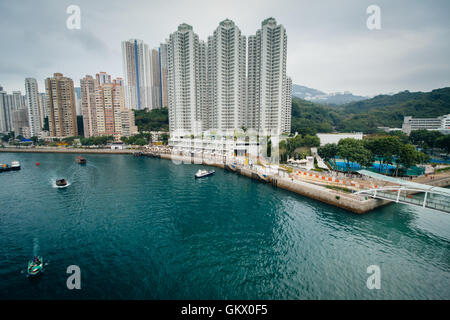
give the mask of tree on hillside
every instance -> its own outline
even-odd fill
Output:
[[[350,164],[351,162],[355,163],[355,162],[362,166],[370,166],[373,160],[373,156],[371,152],[365,148],[363,143],[361,140],[357,140],[352,138],[346,138],[340,140],[338,144],[338,155],[345,161],[347,171],[350,172],[351,168]]]
[[[128,137],[121,137],[121,141],[127,144],[134,145],[138,145],[142,146],[144,145],[151,144],[152,142],[152,137],[151,133],[147,132],[140,133],[139,134]]]
[[[367,149],[372,153],[374,161],[379,161],[380,165],[379,171],[381,174],[383,166],[385,166],[385,173],[389,172],[388,171],[388,165],[394,163],[395,156],[398,155],[401,145],[402,145],[399,138],[395,136],[390,136],[378,138],[368,139],[363,142],[366,149]]]
[[[417,164],[420,159],[418,152],[416,150],[415,146],[411,144],[404,144],[402,145],[401,145],[398,151],[398,157],[396,163],[396,175],[398,175],[399,167],[401,164],[404,168],[406,174],[406,170],[411,167]]]
[[[299,134],[299,135],[285,140],[280,142],[279,147],[280,158],[282,161],[286,161],[288,157],[294,156],[296,149],[303,147],[309,148],[314,147],[318,147],[320,144],[320,139],[315,135],[307,135],[303,136]]]
[[[168,108],[160,108],[158,109],[153,109],[149,111],[143,110],[135,110],[135,122],[138,128],[139,132],[148,131],[168,131],[169,129],[168,112]]]
[[[449,134],[441,136],[437,139],[436,144],[437,147],[443,150],[447,153],[447,156],[450,152],[450,134]]]
[[[114,141],[114,137],[112,136],[92,136],[94,137],[84,138],[80,138],[80,142],[82,145],[86,145],[90,146],[95,145],[99,146],[100,144],[101,146],[105,145],[110,142]]]
[[[405,144],[409,142],[409,138],[407,134],[406,135],[403,131],[397,130],[395,131],[391,131],[387,134],[390,136],[394,136],[399,138],[401,142]]]
[[[325,161],[329,161],[333,159],[337,156],[338,151],[338,147],[337,145],[333,143],[333,144],[330,143],[318,148],[318,153],[321,158]]]
[[[166,145],[168,144],[169,137],[170,138],[169,134],[165,133],[163,133],[160,138],[165,146]]]
[[[412,131],[409,137],[410,141],[415,145],[425,150],[430,149],[434,149],[437,145],[437,141],[443,134],[438,131],[422,130],[415,130],[413,131]]]

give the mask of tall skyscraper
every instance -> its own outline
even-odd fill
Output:
[[[152,105],[152,109],[161,108],[161,73],[160,60],[159,49],[152,49],[151,52],[151,89]]]
[[[125,110],[125,104],[122,87],[116,83],[106,83],[98,87],[96,98],[97,108],[97,129],[99,135],[111,135],[118,139],[119,139],[122,133],[121,117],[120,115],[121,111]],[[133,113],[132,109],[127,111]]]
[[[14,110],[25,109],[26,107],[25,98],[26,97],[21,94],[21,91],[13,91],[12,94],[12,98],[13,100],[12,105],[14,105]]]
[[[282,112],[282,132],[286,133],[290,133],[291,131],[291,124],[292,102],[292,79],[289,77],[287,77],[286,84],[286,99],[285,108]]]
[[[45,118],[49,116],[48,115],[46,103],[46,98],[45,93],[39,93],[39,105],[41,120],[41,128],[44,128]]]
[[[201,125],[200,129],[203,131],[210,129],[210,109],[208,105],[208,87],[207,70],[208,66],[207,63],[208,59],[207,42],[200,40],[199,43],[198,57],[197,76],[197,107],[200,111],[200,117]]]
[[[147,45],[141,40],[131,39],[128,41],[122,41],[122,48],[123,70],[125,82],[125,94],[126,106],[129,108],[138,110],[147,108],[151,108],[151,87],[150,64],[149,50]]]
[[[0,132],[5,133],[9,132],[8,128],[7,117],[7,112],[6,95],[7,95],[6,91],[3,90],[3,87],[0,86]]]
[[[7,92],[3,90],[3,87],[1,91],[0,89],[0,122],[1,120],[0,127],[2,131],[3,132],[8,133],[14,131],[13,119],[13,113],[15,109],[15,100],[11,94],[7,94]]]
[[[76,112],[77,116],[80,115],[82,115],[81,106],[81,88],[79,87],[74,87],[75,98],[76,106]]]
[[[21,109],[16,109],[12,111],[13,125],[13,130],[16,136],[20,135],[24,137],[25,138],[29,138],[32,136],[30,131],[29,120],[29,116],[27,108],[19,108]]]
[[[285,28],[277,23],[274,18],[268,18],[262,22],[262,27],[256,33],[256,35],[249,37],[248,70],[248,99],[249,111],[247,119],[250,128],[269,134],[280,134],[284,132],[289,132],[285,126],[287,114],[286,99],[287,82],[286,71],[287,49],[287,37]]]
[[[208,102],[210,122],[209,124],[211,128],[224,131],[231,131],[240,128],[246,124],[246,111],[247,107],[246,94],[246,38],[242,35],[240,30],[233,21],[226,19],[219,24],[213,35],[208,38]]]
[[[30,132],[31,137],[38,136],[42,129],[41,122],[41,118],[39,102],[39,97],[40,97],[38,88],[38,84],[35,78],[25,78],[25,86],[26,98],[28,113],[28,117]]]
[[[30,132],[28,120],[28,114],[27,108],[25,104],[25,98],[20,91],[15,91],[11,94],[7,94],[7,91],[0,90],[0,114],[1,128],[3,132],[14,132],[16,136],[21,135],[25,137],[30,137]]]
[[[206,75],[200,74],[206,70],[205,66],[206,48],[205,44],[200,42],[198,35],[194,33],[192,27],[186,24],[181,24],[175,32],[170,35],[168,46],[168,80],[169,124],[171,132],[175,131],[196,133],[202,131],[202,110],[205,106],[202,105],[202,95],[206,96],[206,89],[202,83],[201,78],[206,78]]]
[[[76,111],[74,87],[72,79],[65,77],[60,73],[55,73],[53,77],[45,79],[48,112],[49,120],[49,126],[50,136],[55,137],[62,137],[77,136],[78,132]]]
[[[5,92],[4,100],[5,118],[6,127],[8,132],[14,131],[13,118],[13,113],[15,109],[15,105],[14,101],[13,96],[12,94],[8,94]]]
[[[97,121],[96,98],[96,94],[98,85],[96,79],[89,75],[86,75],[84,78],[80,79],[81,97],[81,108],[83,120],[84,134],[85,137],[89,137],[97,135]]]
[[[160,46],[159,50],[160,56],[160,64],[161,72],[160,70],[161,78],[161,103],[162,107],[168,107],[168,65],[167,46],[167,42],[165,43],[161,43]]]

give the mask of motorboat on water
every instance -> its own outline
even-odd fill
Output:
[[[11,170],[11,166],[7,164],[0,164],[0,172],[9,171]]]
[[[76,162],[80,164],[86,164],[87,160],[83,157],[81,156],[77,156],[76,158]]]
[[[43,258],[39,256],[35,256],[32,260],[28,261],[28,263],[27,272],[28,276],[36,276],[42,272],[44,264],[43,259]]]
[[[56,182],[56,186],[61,187],[66,187],[67,185],[67,181],[64,179],[57,179]]]
[[[20,161],[12,161],[11,166],[11,170],[20,170],[21,166],[19,162]]]
[[[214,174],[216,172],[213,170],[208,170],[210,171],[204,170],[200,170],[202,169],[198,170],[196,174],[195,175],[196,180],[197,178],[201,178],[209,176]]]

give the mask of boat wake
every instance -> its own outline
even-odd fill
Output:
[[[33,241],[33,256],[37,256],[39,252],[39,242],[38,238],[34,238]]]

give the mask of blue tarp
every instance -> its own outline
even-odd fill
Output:
[[[344,161],[336,161],[336,165],[339,171],[346,171],[347,169],[346,165],[347,165]],[[358,163],[354,162],[349,162],[348,164],[349,168],[354,171],[362,169],[362,168]],[[380,170],[380,165],[379,163],[373,163],[372,168],[376,170]],[[391,165],[388,165],[388,170],[395,170],[395,166]],[[386,165],[384,163],[381,168],[382,168],[383,173],[386,169]]]

